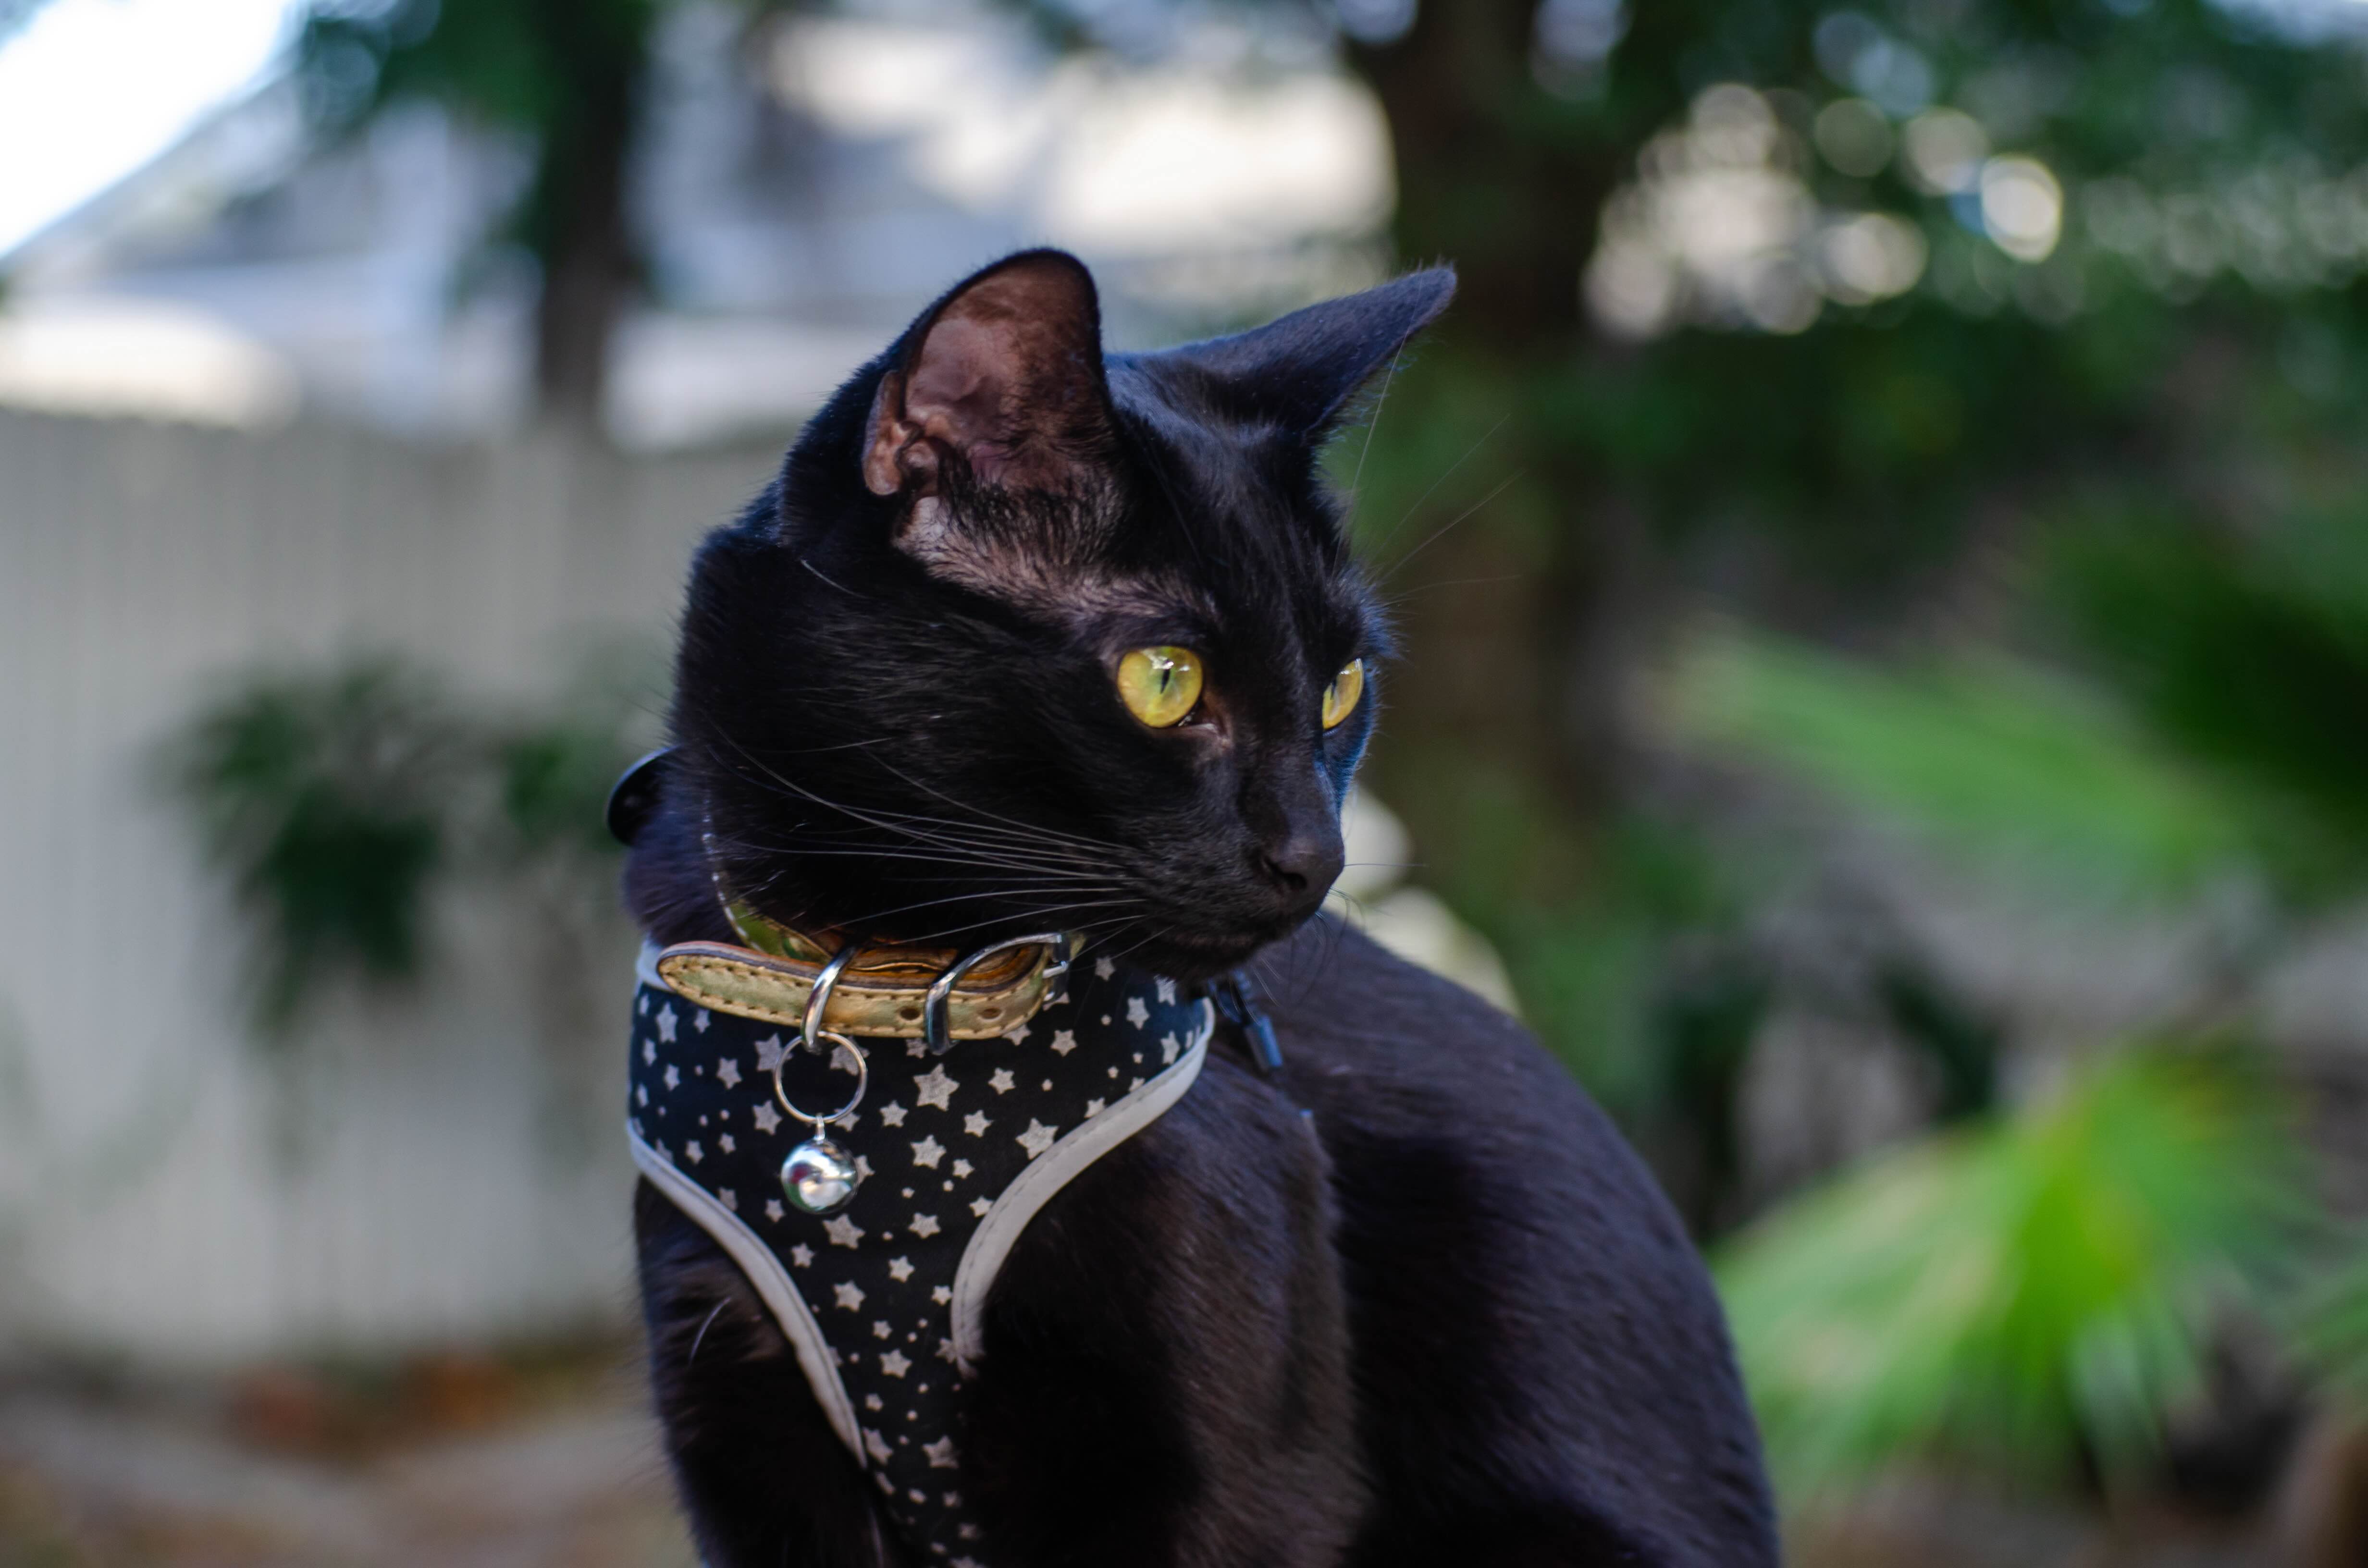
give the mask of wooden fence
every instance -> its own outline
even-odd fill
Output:
[[[589,1039],[557,1062],[520,1007],[463,957],[416,1004],[343,1006],[278,1068],[245,1037],[234,980],[240,934],[154,778],[158,741],[239,672],[308,667],[372,650],[411,657],[485,695],[548,689],[580,640],[620,632],[665,637],[691,543],[761,484],[776,459],[770,449],[634,460],[548,437],[505,446],[432,448],[303,426],[265,436],[0,413],[0,1353],[40,1347],[196,1365],[292,1349],[378,1351],[611,1320],[628,1308],[628,1170],[609,1128],[613,1040]],[[505,937],[498,911],[462,911],[486,943]],[[610,985],[628,990],[621,924]]]

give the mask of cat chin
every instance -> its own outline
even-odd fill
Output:
[[[1185,982],[1212,980],[1235,970],[1263,949],[1291,934],[1299,922],[1283,928],[1237,936],[1223,936],[1171,931],[1127,954],[1125,961],[1130,967]]]

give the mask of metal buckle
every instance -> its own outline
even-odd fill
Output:
[[[1053,957],[1042,973],[1042,981],[1047,989],[1069,970],[1065,935],[1055,932],[1017,937],[985,946],[961,958],[932,983],[926,994],[924,1007],[924,1040],[930,1055],[942,1055],[952,1047],[949,1003],[953,989],[973,968],[989,957],[1019,947],[1044,946]]]

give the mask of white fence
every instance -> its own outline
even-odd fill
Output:
[[[262,437],[0,413],[0,1352],[39,1346],[191,1365],[290,1348],[374,1350],[612,1319],[629,1308],[628,1175],[614,1138],[583,1135],[585,1116],[606,1129],[613,1040],[599,1037],[557,1063],[521,1012],[464,959],[417,1005],[357,1004],[299,1043],[302,1071],[272,1070],[245,1034],[233,978],[239,937],[222,897],[195,865],[188,831],[152,784],[155,744],[230,675],[257,666],[299,667],[367,650],[402,653],[478,689],[548,689],[574,636],[617,630],[666,632],[691,542],[761,485],[777,457],[769,449],[634,460],[552,441],[495,449],[425,449],[303,426]],[[585,983],[625,994],[623,954]]]

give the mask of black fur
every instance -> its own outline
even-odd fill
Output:
[[[1379,660],[1386,639],[1315,469],[1319,448],[1355,392],[1447,302],[1450,275],[1424,272],[1235,337],[1153,355],[1100,357],[1090,281],[1069,257],[1035,251],[962,283],[832,400],[749,512],[701,549],[689,586],[666,801],[634,846],[628,897],[655,938],[726,937],[711,874],[784,921],[962,947],[1051,925],[1083,930],[1121,961],[1190,981],[1255,960],[1289,1063],[1278,1083],[1220,1050],[1178,1108],[1075,1180],[1031,1222],[996,1283],[967,1412],[962,1481],[1000,1565],[1770,1564],[1778,1555],[1757,1445],[1714,1297],[1668,1206],[1605,1119],[1514,1022],[1311,914],[1339,868],[1338,809],[1378,703],[1322,732],[1317,696],[1348,659]],[[645,1186],[635,1210],[655,1384],[684,1498],[711,1568],[904,1562],[753,1290],[704,1234]],[[1117,702],[1110,672],[1127,648],[1171,642],[1198,649],[1210,672],[1204,709],[1175,730],[1148,731]]]

